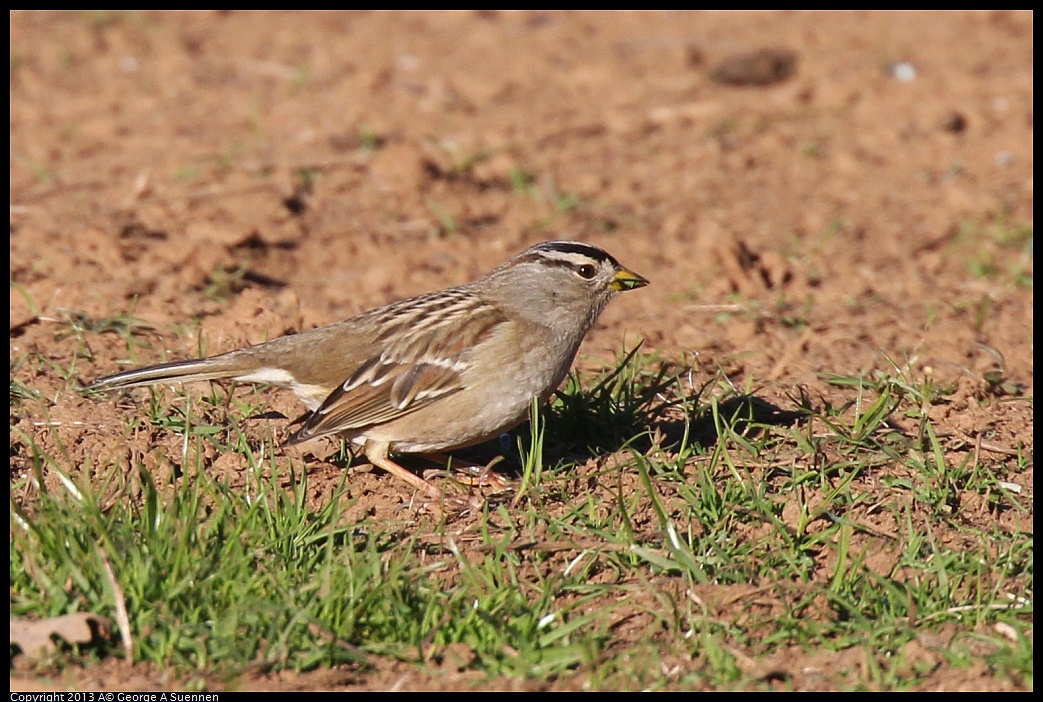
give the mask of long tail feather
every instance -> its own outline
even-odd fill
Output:
[[[172,382],[191,382],[207,380],[228,379],[243,375],[245,370],[240,363],[215,357],[211,358],[171,362],[126,371],[99,379],[87,386],[85,390],[110,390],[137,387]]]

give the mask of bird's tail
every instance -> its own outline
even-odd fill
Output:
[[[249,370],[243,367],[243,359],[218,357],[164,363],[126,371],[99,379],[84,388],[89,391],[103,391],[144,386],[166,383],[229,379],[243,376]]]

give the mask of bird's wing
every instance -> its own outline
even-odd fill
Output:
[[[386,423],[416,411],[439,399],[464,389],[461,376],[473,363],[473,349],[507,319],[495,308],[482,305],[469,307],[467,315],[450,305],[443,309],[427,309],[423,315],[398,314],[386,323],[385,329],[375,342],[382,349],[363,363],[310,414],[288,443],[299,443],[316,437],[340,433],[357,434],[370,427]]]

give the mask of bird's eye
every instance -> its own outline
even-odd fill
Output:
[[[594,278],[596,274],[596,269],[593,265],[585,264],[578,267],[577,271],[580,276],[585,279],[589,280]]]

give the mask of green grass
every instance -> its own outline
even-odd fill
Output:
[[[954,239],[954,245],[965,250],[967,270],[975,277],[1000,280],[1021,288],[1033,288],[1033,263],[1034,233],[1032,225],[1009,222],[1001,217],[999,221],[988,225],[970,221],[962,223]]]
[[[1000,455],[961,450],[932,419],[930,409],[953,393],[899,367],[869,375],[824,374],[819,391],[770,400],[751,383],[740,391],[722,376],[696,386],[685,360],[670,362],[634,349],[605,372],[574,375],[532,423],[516,432],[517,451],[505,460],[521,469],[515,493],[491,499],[478,514],[398,520],[368,518],[347,477],[326,498],[315,498],[304,465],[275,451],[271,433],[241,430],[235,418],[264,410],[264,395],[239,393],[229,408],[221,390],[151,390],[103,455],[83,456],[52,427],[30,433],[12,423],[12,467],[24,470],[11,489],[10,594],[11,614],[40,618],[85,610],[113,618],[121,605],[127,610],[133,658],[230,688],[245,670],[353,666],[362,674],[383,657],[407,662],[426,675],[462,668],[495,685],[509,679],[581,689],[757,689],[762,687],[915,690],[943,670],[970,669],[1032,689],[1033,548],[1031,498],[1014,490],[1031,466],[1031,454]],[[12,415],[45,413],[40,395],[21,379],[40,358],[12,360]],[[143,431],[181,437],[180,452],[146,457],[121,449],[121,438]],[[99,647],[65,653],[72,661],[126,655],[117,637]],[[126,331],[127,325],[84,325],[73,330],[87,342],[99,331]],[[242,464],[240,473],[211,469],[215,457],[232,455]],[[814,679],[789,660],[818,661]]]

